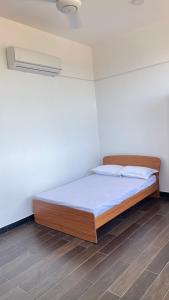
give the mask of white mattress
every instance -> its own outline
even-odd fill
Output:
[[[39,194],[35,196],[35,199],[41,200],[49,203],[53,203],[79,209],[90,212],[97,216],[128,198],[134,195],[144,189],[150,186],[156,182],[156,176],[152,176],[147,180],[135,178],[122,177],[118,177],[99,175],[94,174],[80,179],[68,184],[62,186]]]

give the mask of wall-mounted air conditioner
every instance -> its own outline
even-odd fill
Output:
[[[59,58],[45,54],[34,51],[19,48],[15,47],[10,47],[6,49],[7,60],[8,68],[14,70],[45,75],[50,76],[55,76],[59,74],[59,73],[62,69],[61,65],[61,61]]]

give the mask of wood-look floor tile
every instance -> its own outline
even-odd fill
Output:
[[[135,244],[135,248],[136,247],[142,251],[148,247],[152,242],[153,241],[161,234],[161,229],[156,227],[155,227],[150,230],[149,230],[143,235],[139,237],[134,240],[133,240],[131,236],[131,238]]]
[[[49,255],[56,250],[58,250],[60,247],[61,242],[66,247],[67,244],[68,246],[68,241],[63,239],[57,238],[52,236],[50,239],[42,243],[39,243],[39,245],[35,245],[34,247],[30,247],[29,250],[32,253],[38,256],[44,257]]]
[[[32,238],[38,235],[39,236],[40,236],[48,232],[49,230],[48,228],[44,227],[43,229],[39,229],[36,225],[35,223],[31,223],[33,224],[28,224],[20,226],[10,231],[5,234],[4,233],[4,238],[7,239],[10,244],[18,244],[18,246],[21,242],[21,244],[27,240],[27,239]]]
[[[17,288],[18,284],[17,286],[16,282],[8,280],[4,282],[0,285],[0,298],[12,290],[15,290],[13,289]]]
[[[104,235],[99,237],[98,240],[98,244],[94,244],[90,242],[86,241],[82,241],[82,242],[81,246],[86,247],[84,248],[95,247],[95,251],[97,251],[104,247],[115,238],[115,236],[111,234],[108,233]]]
[[[138,249],[135,246],[133,242],[134,241],[126,240],[125,242],[116,249],[114,251],[110,252],[108,256],[99,264],[91,271],[88,274],[88,280],[89,280],[94,283],[95,282],[99,279],[98,278],[102,276],[107,270],[110,267],[118,261],[121,261],[125,263],[125,264],[129,264],[135,259],[133,258],[137,258],[140,253]]]
[[[48,260],[51,261],[52,261],[62,256],[76,247],[82,243],[83,242],[79,239],[77,238],[73,238],[75,239],[69,242],[65,240],[61,240],[65,243],[64,244],[62,247],[56,248],[56,250],[52,251],[51,255],[48,256]]]
[[[36,300],[38,299],[46,293],[47,293],[47,291],[54,288],[55,287],[54,278],[51,276],[47,276],[45,275],[40,281],[35,284],[33,288],[29,291],[26,293],[29,295],[30,299],[35,299],[33,300],[37,299]],[[52,281],[51,279],[52,277]]]
[[[153,198],[154,197],[150,197],[146,199],[148,200],[144,202],[146,203],[145,204],[142,208],[143,211],[151,211],[154,207],[158,206],[160,210],[161,206],[160,200],[159,202],[158,200]]]
[[[4,276],[9,279],[11,279],[23,272],[30,267],[31,267],[31,265],[37,262],[37,258],[28,251],[22,254],[12,261],[0,268],[0,273]]]
[[[78,284],[71,289],[64,295],[59,299],[62,300],[72,300],[79,299],[81,296],[82,295],[87,291],[85,290],[88,290],[91,286],[92,285],[91,282],[87,281],[82,279]]]
[[[7,282],[7,279],[5,277],[1,276],[0,277],[0,287],[3,283]],[[3,273],[1,272],[0,272],[1,274]]]
[[[113,265],[116,261],[111,255],[107,257],[94,268],[89,272],[88,271],[87,277],[90,282],[95,283],[99,278],[103,276],[106,272],[112,265],[112,263]]]
[[[135,223],[130,226],[124,231],[119,235],[112,240],[109,244],[102,248],[101,252],[106,253],[104,254],[109,254],[111,252],[115,249],[129,237],[134,233],[132,232],[134,232],[138,229],[139,225]]]
[[[141,298],[141,300],[162,300],[166,294],[169,289],[169,264],[167,264],[162,271],[154,281],[150,287],[146,292]]]
[[[91,247],[73,256],[70,256],[70,252],[66,254],[58,261],[57,266],[55,263],[55,271],[53,272],[49,272],[51,273],[46,276],[44,276],[40,282],[36,284],[34,288],[30,291],[30,295],[31,295],[37,298],[41,296],[52,286],[56,286],[57,283],[65,278],[72,273],[92,257],[95,253],[95,248]],[[78,248],[80,247],[79,245]]]
[[[139,228],[138,230],[140,230],[137,235],[137,231],[136,229],[136,233],[134,233],[134,237],[132,234],[129,238],[135,242],[135,246],[142,251],[152,243],[152,241],[158,240],[156,239],[161,236],[162,231],[169,225],[167,223],[166,225],[166,220],[162,218],[163,219],[158,220],[153,227],[152,225],[154,222],[154,220],[152,220],[149,230],[147,227],[143,228]]]
[[[99,241],[97,245],[88,242],[84,242],[60,232],[52,230],[43,226],[32,223],[21,226],[7,233],[0,235],[0,300],[22,300],[45,300],[55,300],[59,299],[64,300],[75,300],[80,298],[104,300],[119,300],[120,295],[125,300],[138,300],[141,294],[145,293],[144,296],[146,300],[151,299],[159,300],[164,295],[164,300],[169,300],[169,292],[167,272],[165,269],[169,260],[168,256],[169,232],[169,200],[165,201],[161,199],[157,202],[152,199],[146,199],[111,222],[101,228],[98,233]],[[115,278],[116,270],[123,265],[127,268],[121,271],[118,278]],[[151,266],[152,270],[158,272],[158,275],[151,273],[146,268]],[[152,292],[153,297],[149,296]]]
[[[120,298],[114,295],[108,291],[107,291],[103,296],[98,299],[101,300],[119,300]]]
[[[146,213],[142,216],[144,217],[142,217],[138,220],[137,221],[138,224],[143,225],[149,221],[150,220],[151,220],[154,215],[158,214],[159,210],[160,210],[160,206],[157,204],[153,206],[150,210],[146,211]]]
[[[20,287],[26,291],[28,291],[32,289],[37,284],[42,280],[43,280],[44,276],[48,276],[55,268],[55,262],[57,266],[59,257],[60,257],[67,253],[80,244],[80,242],[76,240],[71,241],[73,242],[68,243],[68,242],[64,240],[60,240],[60,244],[61,243],[58,247],[54,252],[55,253],[48,256],[46,260],[36,264],[34,267],[29,269],[28,272],[22,273],[22,279],[21,283],[19,277],[18,283]]]
[[[101,261],[104,257],[104,255],[100,253],[97,253],[90,258],[70,275],[60,282],[54,287],[53,288],[48,290],[47,293],[46,293],[37,300],[47,300],[49,299],[52,300],[57,300],[64,296],[67,293],[77,285],[77,283],[81,281],[83,277]]]
[[[64,263],[61,259],[59,267],[56,267],[54,272],[52,275],[55,279],[55,283],[56,283],[60,280],[62,280],[75,270],[81,265],[86,262],[89,258],[93,256],[95,253],[94,249],[88,249],[81,251],[78,253],[73,257],[70,259],[68,256],[68,261],[67,259]]]
[[[138,238],[143,237],[143,234],[144,236],[146,232],[147,234],[147,231],[153,230],[151,229],[157,225],[157,222],[161,221],[163,218],[163,216],[155,214],[156,215],[154,215],[145,223],[141,226],[132,234],[131,238],[134,240],[134,239],[138,240]]]
[[[74,256],[80,254],[84,249],[83,247],[77,246],[76,248],[71,250],[62,257],[57,265],[54,263],[49,264],[48,260],[43,260],[35,265],[35,266],[31,267],[25,272],[20,275],[19,275],[12,281],[10,281],[2,286],[4,293],[9,289],[7,288],[12,288],[18,285],[19,284],[27,289],[31,289],[32,287],[31,293],[29,294],[32,298],[40,296],[49,288],[56,282],[55,276],[53,275],[52,277],[52,271],[53,270],[59,274],[60,268],[64,266],[64,262],[65,263]],[[50,266],[53,266],[52,270],[50,268]],[[47,270],[49,270],[48,274]],[[46,270],[45,268],[46,265]],[[0,289],[1,291],[1,286]]]
[[[148,271],[149,270],[155,273],[159,274],[167,263],[169,262],[169,241],[166,245],[154,259],[148,267]]]
[[[137,248],[135,244],[132,240],[128,239],[118,247],[114,252],[115,255],[117,252],[117,257],[122,261],[129,264],[136,258],[137,258],[140,253],[140,249],[138,246]]]
[[[160,201],[161,206],[160,207],[159,214],[164,215],[164,216],[168,215],[169,211],[169,199],[167,198],[163,198],[163,201]]]
[[[15,244],[11,243],[11,241],[9,239],[5,238],[1,239],[0,240],[0,255],[4,253],[4,251],[7,251]]]
[[[128,291],[121,299],[122,300],[140,300],[141,297],[146,291],[150,286],[155,279],[157,275],[154,274],[150,272],[146,271],[144,271],[141,275],[135,282]]]
[[[19,246],[15,246],[11,247],[8,251],[6,251],[3,253],[1,253],[0,258],[0,267],[13,260],[24,253],[26,250],[27,249],[23,246],[17,247]]]
[[[157,237],[155,243],[153,244],[157,247],[162,248],[167,244],[168,241],[169,243],[169,226],[166,226],[161,232],[161,234]]]
[[[29,295],[33,298],[38,298],[44,294],[48,290],[54,286],[56,286],[56,284],[60,279],[60,282],[86,261],[96,252],[91,249],[85,249],[81,246],[77,246],[77,247],[66,254],[58,261],[59,263],[55,269],[55,272],[54,272],[49,275],[45,277],[37,284],[35,286],[29,293]],[[85,288],[83,284],[82,286],[84,288]]]
[[[145,269],[157,254],[159,253],[160,249],[158,248],[156,248],[152,245],[149,246],[149,247],[134,260],[125,271],[113,284],[109,289],[112,293],[120,297],[122,297],[129,289],[135,282],[140,276],[144,271]]]
[[[112,229],[111,232],[113,234],[116,236],[120,235],[121,234],[126,230],[133,224],[137,222],[137,220],[138,220],[143,216],[143,212],[139,211],[138,211],[133,214],[131,214],[128,218],[121,220],[120,224],[119,224]]]
[[[11,237],[6,238],[3,242],[1,240],[0,249],[0,256],[2,259],[3,264],[2,262],[0,265],[6,264],[4,263],[9,262],[8,257],[10,258],[10,262],[13,258],[14,260],[17,256],[17,252],[26,250],[26,251],[33,246],[34,248],[36,245],[36,243],[39,244],[45,240],[49,240],[51,238],[50,235],[47,235],[46,232],[44,234],[42,231],[33,233],[33,231],[30,234],[29,230],[27,234],[26,233],[18,239],[17,237],[15,242],[15,235]],[[20,234],[19,237],[21,234],[20,232]]]
[[[75,238],[73,236],[66,234],[64,234],[66,235],[62,238],[68,241],[71,241]]]
[[[91,243],[91,246],[96,252],[101,250],[104,246],[110,243],[114,238],[115,237],[111,234],[105,234],[107,235],[103,235],[102,238],[100,238],[97,244],[95,244]]]
[[[83,241],[81,245],[83,247],[88,248],[92,246],[93,244],[92,243],[87,241]]]
[[[169,291],[168,291],[162,300],[169,300]]]
[[[106,227],[106,232],[108,228],[108,230],[111,235],[111,231],[115,228],[122,222],[123,222],[123,220],[122,216],[118,216],[120,217],[115,217],[117,218],[113,219],[106,224],[100,228],[99,228],[98,232],[102,235],[104,234],[101,234],[105,232],[104,228],[105,229]]]
[[[93,285],[81,296],[79,300],[94,300],[99,298],[99,296],[103,295],[108,288],[112,283],[114,281],[120,276],[120,274],[124,272],[124,271],[127,267],[128,266],[120,262],[117,262],[115,265],[111,266],[109,270]]]
[[[16,288],[10,291],[4,295],[5,296],[0,297],[0,300],[33,300],[27,297],[29,296],[25,293],[27,292],[25,292],[18,287],[16,287]]]
[[[45,271],[43,274],[43,270],[47,271],[46,270],[45,267],[49,265],[47,259],[46,260],[42,259],[33,265],[25,269],[23,273],[21,269],[21,273],[17,274],[13,279],[4,284],[0,286],[0,292],[7,290],[9,285],[9,289],[15,287],[19,285],[21,287],[23,284],[23,287],[32,286],[36,285],[36,284],[41,277],[45,276]],[[60,246],[60,247],[67,243],[67,242],[62,240]],[[58,246],[59,248],[59,245]]]

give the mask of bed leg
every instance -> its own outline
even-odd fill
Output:
[[[160,190],[159,177],[159,173],[156,174],[157,184],[157,189],[153,196],[155,199],[160,199]]]
[[[98,242],[97,236],[97,232],[96,230],[95,236],[95,240],[93,241],[96,245]]]
[[[154,198],[157,200],[160,199],[160,191],[158,190],[152,195],[153,197]]]

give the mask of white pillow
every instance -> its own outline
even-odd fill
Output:
[[[111,176],[121,176],[121,169],[124,168],[120,165],[103,165],[99,166],[91,170],[93,172],[97,174]]]
[[[123,167],[121,171],[121,175],[127,177],[131,177],[147,179],[151,176],[156,173],[158,173],[158,171],[157,170],[145,167],[133,166],[125,166],[127,167]]]

